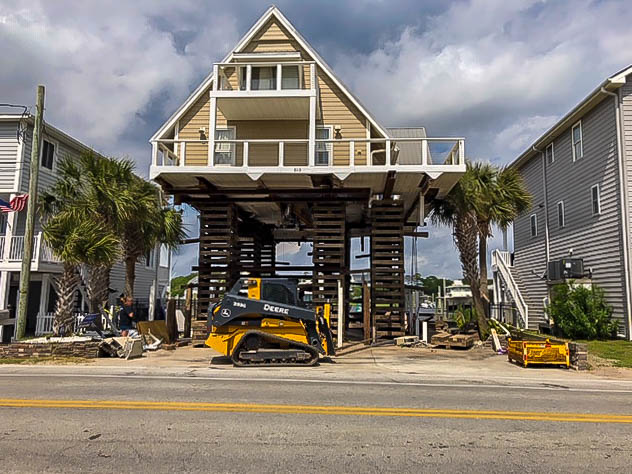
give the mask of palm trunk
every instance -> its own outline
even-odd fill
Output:
[[[63,336],[71,334],[74,328],[74,318],[73,313],[75,296],[75,292],[80,285],[81,279],[76,266],[64,262],[64,270],[60,277],[55,278],[53,282],[56,292],[58,296],[55,309],[55,317],[53,327],[53,333],[57,336]]]
[[[125,295],[128,297],[133,298],[134,294],[135,272],[136,258],[128,255],[125,258],[126,273],[125,288]]]
[[[86,284],[86,289],[89,301],[89,312],[94,313],[101,311],[107,304],[109,297],[109,291],[111,267],[107,266],[92,266],[88,268],[88,276]]]
[[[488,287],[487,249],[487,235],[482,232],[479,232],[479,256],[480,278],[480,293],[485,313],[486,318],[489,318],[489,303],[490,301]]]
[[[468,214],[467,215],[458,217],[454,223],[454,239],[458,249],[463,271],[464,277],[469,281],[472,294],[473,306],[477,316],[480,338],[484,339],[489,332],[485,308],[481,297],[478,258],[479,249],[477,243],[478,227],[477,229],[476,220],[472,215]]]

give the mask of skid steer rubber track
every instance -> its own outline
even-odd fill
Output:
[[[231,359],[234,365],[240,367],[257,367],[266,366],[270,367],[307,366],[311,366],[316,365],[319,359],[319,353],[316,348],[307,344],[291,341],[285,338],[259,331],[253,330],[247,332],[233,351],[231,355]],[[276,343],[290,346],[288,349],[261,349],[254,351],[247,351],[244,355],[249,357],[240,357],[244,343],[248,337],[254,335],[269,343]],[[256,360],[256,356],[265,356],[269,354],[275,356],[260,361]],[[305,352],[306,356],[301,355],[297,358],[297,352]]]

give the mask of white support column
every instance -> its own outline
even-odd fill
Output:
[[[464,144],[464,140],[459,140],[459,160],[458,164],[465,164],[465,155]]]
[[[159,165],[158,160],[158,143],[156,142],[152,142],[151,147],[152,145],[152,161],[153,165],[157,166]]]
[[[40,299],[39,310],[38,314],[42,316],[46,314],[48,306],[48,302],[50,290],[51,276],[50,274],[43,274],[42,279]]]
[[[276,88],[278,91],[282,90],[282,66],[281,64],[277,64],[276,69]]]
[[[249,142],[244,142],[243,145],[243,165],[244,167],[248,167],[249,165]]]
[[[219,80],[220,82],[219,73],[219,68],[218,64],[214,64],[213,67],[213,79],[212,90],[215,91],[219,90]]]
[[[421,143],[422,151],[421,156],[422,154],[422,165],[425,166],[428,164],[428,144],[427,140],[424,139]]]
[[[341,348],[343,344],[344,322],[344,293],[342,281],[341,279],[338,279],[338,299],[337,330],[337,348]]]
[[[371,158],[371,142],[367,141],[366,148],[366,165],[368,166],[372,165]],[[366,138],[369,140],[371,139],[371,126],[370,121],[367,117],[366,122]]]
[[[309,166],[312,167],[315,165],[315,152],[316,146],[315,147],[316,132],[316,98],[313,94],[310,98],[309,125],[309,139],[308,152],[309,156],[308,158]]]
[[[391,141],[387,139],[385,143],[385,165],[390,167],[391,165]]]
[[[211,96],[210,101],[210,110],[209,127],[209,131],[207,136],[208,140],[208,166],[214,166],[214,158],[216,127],[216,123],[217,101],[216,97]]]
[[[317,87],[316,80],[316,66],[313,62],[310,66],[310,82],[312,93],[310,96],[309,123],[309,131],[308,136],[309,140],[308,149],[308,163],[311,168],[315,165],[315,155],[316,123],[317,101],[317,97],[316,93]]]
[[[354,167],[355,165],[355,143],[354,141],[350,141],[349,144],[349,155],[350,159],[349,162],[349,166]]]
[[[280,141],[278,145],[278,166],[283,166],[285,165],[284,160],[284,142]]]
[[[252,66],[251,64],[250,64],[249,63],[246,67],[246,86],[245,90],[248,91],[252,90],[251,89]]]
[[[185,166],[186,152],[186,142],[182,142],[180,145],[180,155],[179,166],[183,167]]]

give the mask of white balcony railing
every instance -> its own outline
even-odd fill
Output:
[[[208,140],[161,139],[156,142],[153,162],[153,166],[210,166],[220,170],[239,168],[264,168],[275,167],[293,172],[305,167],[313,168],[324,167],[373,171],[396,169],[405,170],[420,166],[428,168],[464,165],[464,138],[406,138],[388,139],[342,138],[340,139],[316,139],[313,155],[309,156],[309,139],[266,139],[238,140],[216,139],[214,153],[208,154]]]
[[[24,244],[25,240],[24,236],[0,236],[0,261],[11,263],[22,262],[24,254]],[[59,263],[60,261],[53,253],[49,246],[44,240],[41,232],[34,236],[32,262]],[[8,253],[5,252],[5,248],[8,243]]]
[[[273,95],[283,95],[298,91],[315,91],[317,87],[315,61],[259,62],[218,63],[214,64],[214,77],[220,78],[213,86],[212,94],[218,97],[244,95],[266,95],[272,91],[279,93]]]

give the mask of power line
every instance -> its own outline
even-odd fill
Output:
[[[16,132],[16,136],[18,143],[22,141],[26,133],[27,127],[24,119],[28,116],[30,111],[30,107],[18,104],[0,103],[0,108],[4,107],[5,108],[15,108],[22,109],[22,113],[20,118],[18,122],[18,126]]]

